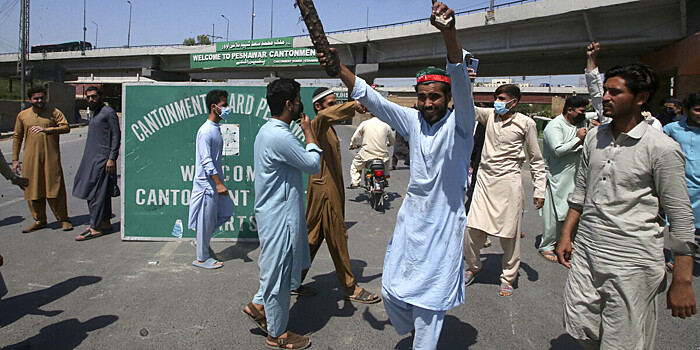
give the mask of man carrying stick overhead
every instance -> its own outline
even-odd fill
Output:
[[[437,345],[446,311],[464,302],[464,288],[462,250],[463,233],[466,225],[464,202],[475,120],[472,92],[465,60],[472,55],[462,49],[454,24],[454,11],[440,2],[433,2],[431,22],[442,33],[447,51],[447,71],[431,67],[417,74],[417,109],[402,107],[383,98],[340,62],[334,49],[330,50],[333,59],[338,60],[339,76],[348,88],[351,97],[357,100],[379,119],[387,123],[408,139],[411,151],[410,178],[406,196],[397,217],[397,223],[385,257],[382,282],[382,295],[387,313],[398,334],[414,334],[413,349],[434,349]],[[326,65],[330,57],[319,51],[318,57],[321,64]],[[454,112],[446,107],[454,95]]]

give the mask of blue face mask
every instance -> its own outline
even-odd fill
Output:
[[[222,120],[226,120],[230,115],[231,110],[230,107],[220,107],[216,106],[220,109],[220,113],[219,116]]]
[[[506,105],[510,102],[514,100],[514,99],[505,102],[501,101],[495,101],[494,104],[494,108],[496,113],[500,115],[504,115],[511,109],[506,107]]]

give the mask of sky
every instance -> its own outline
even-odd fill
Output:
[[[254,38],[266,38],[273,37],[304,35],[305,24],[300,21],[299,10],[293,7],[294,0],[131,0],[132,12],[130,46],[181,44],[185,38],[206,34],[222,37],[216,41],[227,40],[227,22],[223,15],[229,19],[228,40],[250,39],[251,33],[252,5],[255,4]],[[129,3],[125,0],[30,0],[30,46],[83,40],[83,6],[85,1],[86,25],[86,39],[97,47],[118,47],[126,45],[129,25]],[[431,0],[354,0],[350,1],[326,0],[315,0],[315,5],[327,32],[415,20],[429,17]],[[18,52],[20,0],[0,0],[0,53]],[[490,0],[457,0],[447,3],[458,12],[490,6]],[[495,0],[496,5],[513,0]],[[559,83],[560,78],[554,78],[553,83]],[[571,81],[578,84],[577,78]]]

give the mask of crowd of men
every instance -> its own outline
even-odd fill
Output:
[[[564,294],[564,326],[586,349],[651,349],[654,345],[657,314],[656,297],[666,289],[666,269],[674,271],[667,294],[667,306],[674,317],[687,318],[697,313],[691,273],[700,235],[700,93],[689,94],[683,101],[667,99],[659,119],[646,112],[659,84],[653,70],[641,64],[613,67],[601,77],[596,61],[601,46],[594,42],[586,48],[587,64],[585,72],[594,112],[586,113],[590,101],[576,95],[566,99],[562,113],[545,126],[541,153],[535,120],[515,110],[522,97],[517,85],[507,84],[495,89],[493,108],[475,107],[471,81],[475,75],[466,64],[471,56],[458,39],[453,9],[434,1],[430,21],[442,34],[447,53],[446,69],[428,68],[416,73],[416,107],[407,108],[388,101],[344,65],[334,49],[317,55],[322,66],[337,61],[339,76],[354,101],[338,105],[333,91],[322,87],[313,92],[314,121],[303,112],[299,82],[281,77],[267,86],[267,100],[272,117],[261,128],[254,143],[255,187],[255,212],[260,242],[260,288],[242,312],[267,334],[266,345],[286,349],[306,348],[311,339],[288,331],[291,295],[311,296],[318,292],[302,284],[324,239],[327,243],[339,282],[350,301],[371,304],[381,301],[397,334],[412,334],[414,350],[436,348],[446,311],[465,302],[465,288],[475,281],[481,271],[480,251],[491,237],[498,237],[504,254],[498,296],[512,297],[520,263],[521,226],[525,203],[521,172],[523,164],[528,159],[534,188],[533,205],[543,213],[544,227],[539,253],[543,258],[570,268]],[[359,185],[359,171],[368,159],[381,158],[389,170],[388,146],[398,139],[405,143],[393,157],[392,169],[401,157],[410,167],[410,179],[384,259],[381,296],[358,286],[350,266],[340,146],[333,124],[369,111],[372,117],[357,128],[350,148],[363,146],[352,164],[350,189]],[[21,112],[16,121],[11,171],[0,161],[1,174],[23,189],[34,222],[24,233],[45,228],[47,201],[64,231],[73,229],[68,215],[58,136],[71,130],[60,111],[46,107],[46,92],[40,88],[29,90],[32,107]],[[213,89],[205,96],[209,115],[197,133],[194,179],[188,226],[196,231],[196,267],[219,269],[224,264],[209,255],[210,236],[235,213],[221,176],[223,139],[218,125],[230,115],[227,91]],[[90,123],[85,151],[75,179],[73,196],[86,200],[91,217],[89,228],[75,240],[93,239],[111,228],[111,197],[119,195],[115,177],[120,138],[119,122],[113,109],[103,104],[100,89],[90,88],[85,92],[95,116]],[[304,133],[305,146],[291,133],[290,124],[297,121]],[[664,259],[664,245],[673,255],[667,264]],[[18,155],[24,142],[24,156],[21,168]],[[303,184],[306,179],[309,188],[304,198]]]

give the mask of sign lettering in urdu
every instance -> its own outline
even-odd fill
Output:
[[[266,86],[235,86],[206,83],[174,83],[170,84],[124,84],[123,89],[122,148],[121,152],[122,200],[122,240],[176,240],[175,233],[182,234],[182,238],[195,238],[195,231],[188,229],[189,205],[195,168],[195,144],[197,131],[206,120],[209,113],[205,101],[207,92],[213,89],[223,89],[229,93],[228,103],[231,108],[231,116],[219,126],[224,140],[223,151],[222,177],[234,205],[235,215],[213,234],[213,238],[228,240],[257,240],[257,224],[254,214],[254,179],[253,146],[258,130],[271,117],[266,98]],[[314,88],[302,86],[301,97],[305,105],[311,106],[311,96]],[[290,130],[302,143],[304,138],[302,129],[294,122]]]
[[[213,53],[203,53],[191,54],[190,59],[190,68],[196,68],[246,67],[267,66],[289,66],[318,65],[315,48],[294,48],[292,44],[293,40],[290,36],[285,38],[261,39],[237,41],[223,42],[216,44],[217,52]]]

